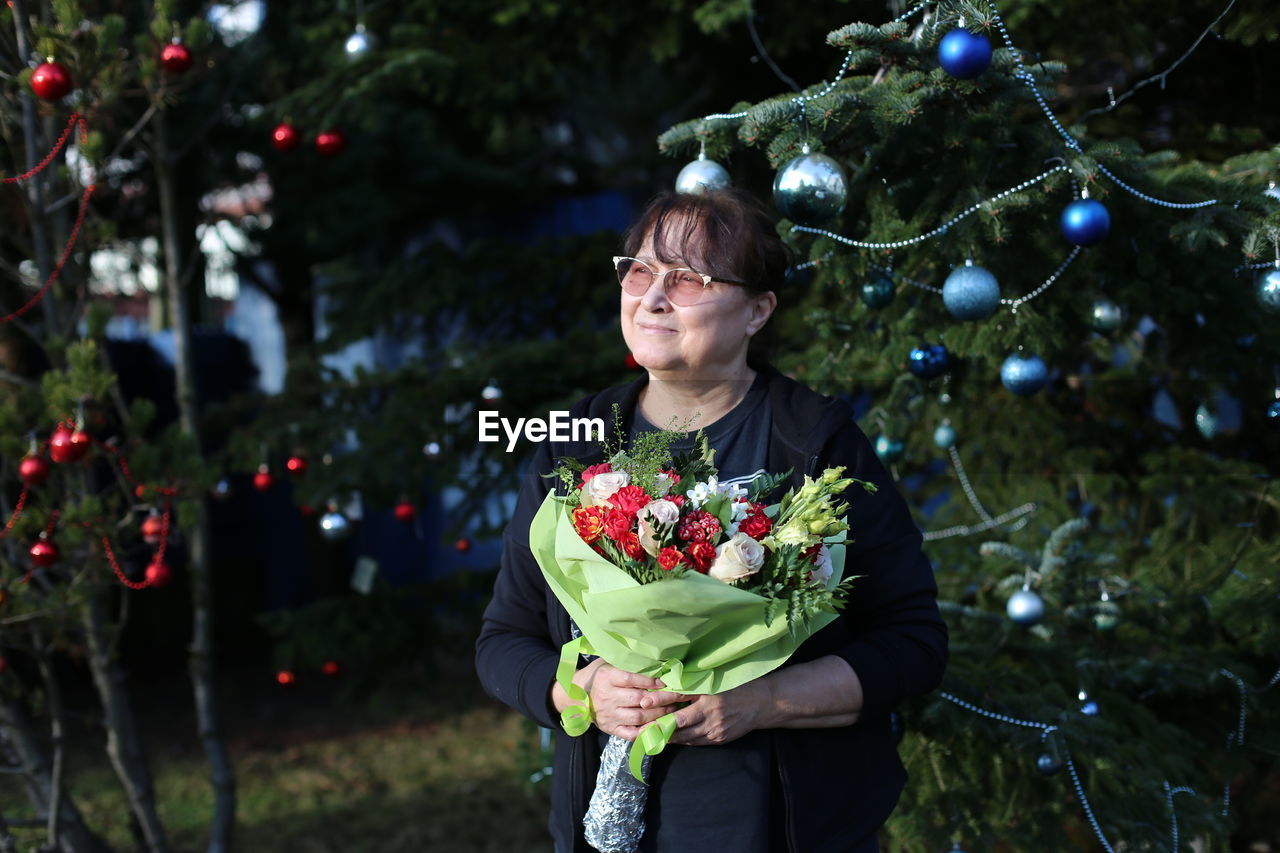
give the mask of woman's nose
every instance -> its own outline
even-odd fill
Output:
[[[641,305],[648,311],[658,313],[669,309],[672,305],[667,298],[665,290],[665,275],[656,275],[641,301]]]

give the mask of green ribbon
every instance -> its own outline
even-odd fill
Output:
[[[643,784],[642,763],[645,756],[651,756],[660,753],[668,743],[677,729],[674,711],[659,718],[641,730],[629,753],[629,765],[633,776]]]
[[[561,712],[561,723],[567,734],[576,738],[586,732],[594,718],[590,697],[586,690],[571,680],[577,670],[577,660],[580,654],[595,654],[585,637],[579,637],[563,644],[555,677],[570,699],[578,703],[568,707]]]

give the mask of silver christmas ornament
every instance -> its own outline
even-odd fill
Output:
[[[1280,200],[1280,187],[1277,187],[1276,182],[1270,182],[1268,188],[1264,191],[1264,195],[1273,199]]]
[[[1255,295],[1261,307],[1269,313],[1280,313],[1280,264],[1273,268],[1265,271],[1258,275],[1255,285]]]
[[[1194,417],[1196,426],[1200,433],[1207,439],[1211,439],[1218,433],[1218,421],[1216,416],[1205,404],[1201,403],[1196,409]]]
[[[1100,298],[1093,302],[1091,313],[1090,324],[1093,330],[1102,334],[1108,334],[1119,328],[1124,323],[1124,310],[1116,303],[1108,299]]]
[[[344,50],[347,58],[353,61],[361,59],[371,51],[376,45],[376,41],[373,36],[365,31],[364,23],[358,23],[354,32],[347,39],[344,45]]]
[[[495,401],[501,399],[503,395],[501,388],[496,385],[497,384],[492,382],[484,388],[481,393],[482,399],[489,401]]]
[[[1045,606],[1042,598],[1025,584],[1022,589],[1014,593],[1009,599],[1006,606],[1006,612],[1010,619],[1020,626],[1029,627],[1035,625],[1043,619],[1045,612]]]
[[[1095,627],[1101,631],[1111,631],[1119,624],[1121,613],[1119,606],[1111,600],[1109,594],[1104,592],[1094,610],[1093,619]]]
[[[874,448],[876,455],[886,464],[892,464],[898,461],[903,457],[905,450],[904,442],[885,435],[879,435],[875,441]]]
[[[1037,761],[1037,768],[1043,775],[1054,775],[1062,768],[1063,763],[1048,753],[1045,753],[1038,756]]]
[[[949,423],[945,421],[937,427],[933,436],[936,446],[944,450],[949,449],[955,444],[956,438],[956,431]]]
[[[347,517],[334,507],[330,507],[321,517],[319,521],[319,528],[321,536],[328,541],[335,542],[347,539],[352,532],[350,522]]]
[[[994,276],[984,268],[974,265],[969,261],[965,265],[954,270],[947,278],[942,289],[943,301],[948,311],[956,318],[962,320],[977,320],[990,316],[999,305],[1000,293],[998,284]]]
[[[816,226],[840,214],[844,209],[847,199],[847,186],[843,167],[835,159],[823,154],[810,152],[806,145],[801,155],[791,160],[778,172],[774,182],[773,191],[775,204],[784,217],[799,225]]]
[[[707,158],[702,151],[697,159],[684,166],[676,178],[675,188],[678,193],[695,195],[726,188],[732,184],[730,176],[724,167],[715,161]]]
[[[441,453],[441,445],[435,441],[430,441],[425,444],[423,448],[424,457],[425,456],[430,459],[435,459],[439,457]]]
[[[1048,368],[1042,359],[1035,355],[1024,357],[1017,352],[1008,357],[1002,365],[1000,374],[1002,384],[1010,391],[1021,396],[1030,396],[1042,389],[1048,383]]]

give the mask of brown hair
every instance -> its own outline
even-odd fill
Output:
[[[780,295],[789,259],[788,249],[777,233],[771,217],[751,193],[734,186],[695,194],[686,194],[667,189],[651,198],[624,236],[623,253],[634,258],[649,233],[653,234],[654,254],[664,263],[688,262],[697,271],[742,282],[749,294],[756,295],[770,291]],[[772,319],[752,338],[748,359],[754,363],[764,360],[772,343],[774,323]]]

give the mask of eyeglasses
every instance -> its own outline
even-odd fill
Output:
[[[696,272],[687,268],[674,268],[660,275],[665,295],[672,304],[683,307],[695,305],[703,298],[710,283],[714,281],[744,286],[745,282],[718,277]],[[624,291],[630,295],[639,297],[645,295],[660,274],[642,260],[628,257],[614,257],[613,261],[618,279]]]

